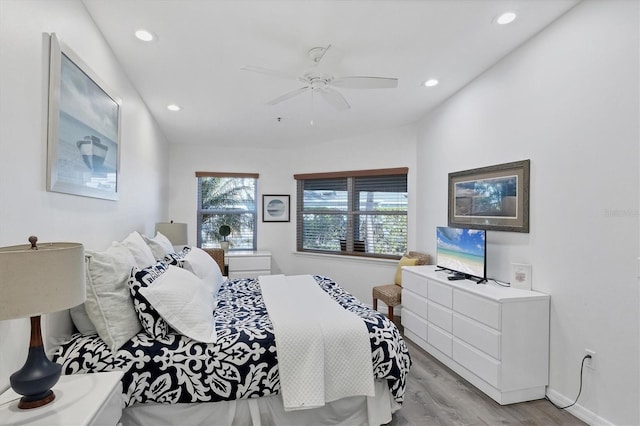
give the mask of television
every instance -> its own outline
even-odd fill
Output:
[[[453,273],[448,279],[470,279],[479,283],[486,282],[486,231],[482,230],[463,228],[441,227],[437,227],[436,234],[437,245],[436,250],[436,266],[441,270],[446,270]]]

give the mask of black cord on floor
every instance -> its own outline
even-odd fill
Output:
[[[545,399],[547,400],[558,409],[559,409],[563,410],[572,406],[576,404],[580,396],[582,390],[583,380],[583,376],[584,364],[586,360],[591,358],[591,355],[588,355],[588,354],[583,357],[581,365],[580,374],[580,380],[579,391],[577,396],[574,402],[566,406],[562,407],[556,404],[552,401],[551,401],[547,395],[545,395]]]

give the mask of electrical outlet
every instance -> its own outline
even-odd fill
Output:
[[[588,356],[592,357],[587,359],[585,361],[585,366],[593,370],[597,369],[596,368],[596,354],[593,350],[587,349],[585,349],[585,351],[584,356],[590,355]]]

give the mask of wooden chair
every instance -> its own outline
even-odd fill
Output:
[[[203,250],[209,254],[216,262],[220,268],[222,275],[226,275],[225,272],[224,256],[225,254],[224,250],[220,248],[204,248]]]
[[[388,308],[388,317],[392,322],[394,318],[393,312],[395,306],[401,305],[402,282],[401,284],[402,276],[401,272],[402,266],[425,265],[429,263],[429,255],[417,252],[411,251],[400,259],[396,270],[394,282],[393,284],[382,285],[373,287],[372,291],[373,301],[373,309],[377,311],[377,304],[380,299]]]

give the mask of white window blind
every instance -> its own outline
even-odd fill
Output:
[[[297,182],[297,250],[341,254],[386,257],[396,257],[405,253],[407,246],[407,168],[395,169],[383,169],[294,175]]]

